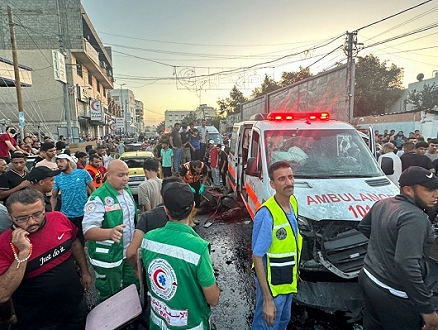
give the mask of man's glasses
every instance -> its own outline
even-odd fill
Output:
[[[34,219],[38,220],[42,218],[45,214],[45,210],[43,210],[34,213],[30,215],[26,215],[15,217],[14,217],[11,215],[10,214],[11,219],[16,221],[19,222],[24,222],[28,221],[31,217]]]

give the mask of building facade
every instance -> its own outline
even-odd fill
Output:
[[[79,0],[47,0],[43,1],[15,0],[11,4],[19,63],[33,68],[32,86],[22,90],[25,118],[25,130],[31,132],[39,130],[55,139],[60,135],[67,135],[68,131],[70,142],[77,142],[82,135],[96,137],[111,133],[110,129],[118,108],[109,106],[108,93],[114,86],[111,49],[103,45]],[[5,117],[11,119],[12,123],[18,124],[18,115],[16,94],[14,88],[1,88],[0,93],[0,106]],[[12,54],[8,21],[3,17],[0,24],[0,57],[11,59]],[[0,5],[0,13],[6,13],[7,5],[4,1]]]
[[[165,113],[165,127],[166,129],[170,129],[173,127],[175,123],[179,123],[181,124],[184,118],[189,115],[194,111],[191,110],[166,110]]]

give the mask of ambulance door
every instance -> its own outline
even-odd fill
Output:
[[[245,192],[244,196],[246,205],[250,215],[253,219],[257,209],[261,206],[259,193],[262,191],[262,174],[263,176],[262,167],[262,155],[260,147],[260,132],[257,130],[252,130],[251,140],[249,148],[248,163],[248,167],[244,178],[245,182]]]
[[[239,162],[239,154],[241,154],[240,148],[241,142],[239,136],[239,134],[243,126],[244,125],[240,123],[236,123],[238,124],[234,124],[231,138],[230,143],[230,151],[228,157],[228,169],[227,178],[228,188],[234,192],[237,192],[238,186],[237,184],[238,180],[238,168],[241,163],[241,159]]]

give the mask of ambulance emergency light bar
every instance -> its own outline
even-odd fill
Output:
[[[295,113],[297,112],[290,113],[292,112],[272,112],[267,115],[267,119],[271,121],[287,121],[300,119],[315,120],[329,120],[330,117],[328,112],[315,112],[309,113],[301,112]]]

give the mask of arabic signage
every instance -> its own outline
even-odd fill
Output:
[[[104,120],[102,111],[101,106],[101,101],[97,99],[91,99],[90,102],[90,115],[91,121],[98,121],[102,122]]]

